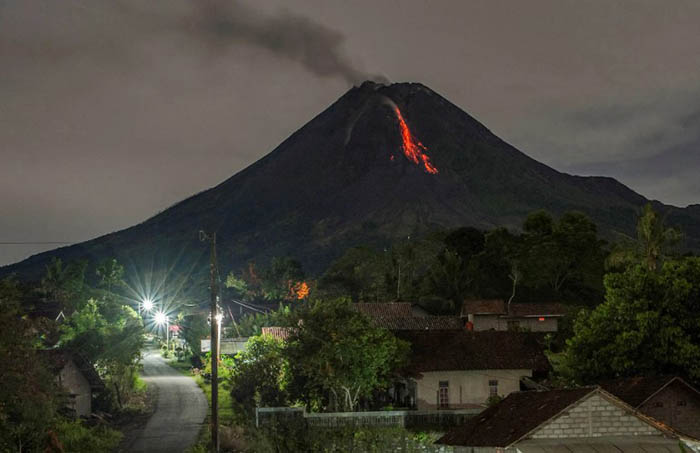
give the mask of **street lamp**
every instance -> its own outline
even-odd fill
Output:
[[[167,315],[165,313],[161,312],[157,312],[155,315],[154,319],[156,323],[156,324],[161,325],[165,324],[166,326],[166,347],[169,352],[169,319]]]
[[[139,315],[141,315],[143,310],[144,311],[149,312],[154,308],[154,304],[152,300],[150,298],[146,298],[140,302],[138,307]]]

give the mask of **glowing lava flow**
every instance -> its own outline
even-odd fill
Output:
[[[425,169],[429,173],[434,174],[438,174],[438,169],[430,162],[430,158],[423,152],[428,150],[427,148],[413,137],[401,113],[397,106],[393,105],[394,110],[397,117],[398,118],[401,131],[403,152],[409,160],[418,165],[422,163]]]

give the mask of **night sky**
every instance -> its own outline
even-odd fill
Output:
[[[345,92],[353,84],[366,79],[423,82],[477,118],[499,136],[535,159],[568,173],[611,175],[647,197],[678,206],[700,202],[700,1],[599,0],[484,1],[370,0],[271,0],[237,3],[209,0],[0,0],[0,242],[82,241],[138,223],[190,195],[209,188],[256,161]],[[0,245],[0,266],[56,246],[52,245]]]

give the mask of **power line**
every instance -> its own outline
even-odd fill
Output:
[[[70,244],[74,244],[74,242],[58,241],[0,241],[0,245],[53,245]]]

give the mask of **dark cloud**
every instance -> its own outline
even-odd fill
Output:
[[[226,46],[234,42],[241,42],[267,50],[279,56],[298,63],[315,75],[326,77],[340,77],[351,84],[358,84],[365,80],[386,81],[386,77],[370,74],[362,71],[350,61],[343,48],[345,38],[342,33],[285,9],[270,15],[248,7],[241,3],[224,0],[192,0],[195,10],[192,25],[194,31],[203,33],[214,46]]]

